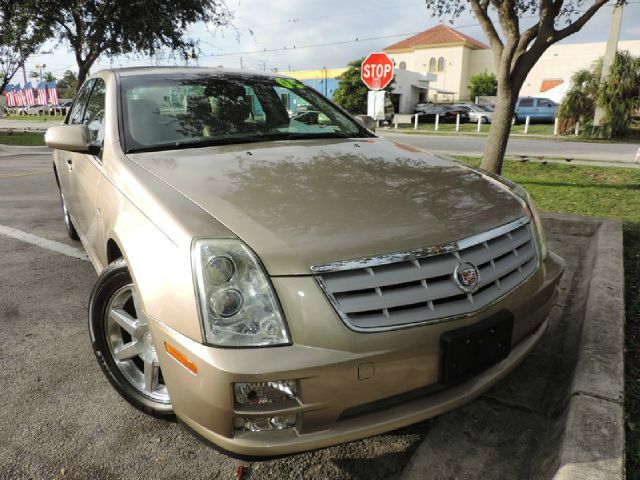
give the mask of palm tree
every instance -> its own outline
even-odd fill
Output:
[[[572,130],[578,121],[586,127],[583,131],[589,136],[593,137],[608,138],[624,136],[628,131],[633,115],[640,106],[640,57],[635,57],[626,51],[618,52],[605,82],[600,82],[603,62],[602,58],[593,63],[589,69],[581,69],[574,74],[571,80],[572,86],[565,96],[558,110],[558,116],[560,120],[560,133],[566,133]],[[596,127],[592,125],[596,104],[604,108],[604,115],[600,126]]]

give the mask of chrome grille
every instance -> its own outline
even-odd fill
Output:
[[[314,266],[312,270],[339,315],[353,330],[370,331],[404,327],[415,324],[437,322],[450,318],[468,314],[486,307],[523,282],[536,271],[538,263],[536,250],[528,218],[523,218],[496,229],[450,244],[381,256]],[[479,287],[474,293],[464,293],[454,279],[454,271],[460,262],[470,262],[477,267],[479,274]]]

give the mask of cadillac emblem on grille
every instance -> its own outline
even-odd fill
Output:
[[[479,288],[479,272],[476,266],[470,262],[462,261],[456,267],[454,271],[454,279],[461,290],[466,293],[473,293]]]

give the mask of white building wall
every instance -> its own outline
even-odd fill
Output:
[[[545,95],[539,91],[544,79],[561,79],[567,82],[576,71],[588,67],[600,57],[604,56],[606,48],[606,42],[584,44],[561,44],[552,45],[543,55],[530,72],[521,89],[521,96],[529,96]],[[640,55],[640,40],[619,41],[619,50],[628,50],[635,55]]]
[[[411,52],[399,52],[401,53],[390,52],[388,53],[398,68],[401,62],[406,62],[407,69],[415,72],[426,73],[432,73],[436,75],[436,79],[430,83],[430,87],[434,87],[440,89],[454,92],[460,94],[462,89],[466,93],[467,83],[468,79],[463,81],[463,75],[466,75],[468,57],[469,49],[461,45],[449,46],[441,46],[424,48]],[[445,66],[444,71],[437,71],[438,61],[441,56],[445,61]],[[434,57],[436,64],[436,71],[429,72],[430,61]]]
[[[472,49],[459,45],[438,45],[433,47],[425,46],[409,52],[387,52],[399,67],[401,61],[406,62],[407,70],[428,73],[430,58],[445,58],[445,72],[434,72],[437,78],[430,86],[458,93],[461,99],[468,99],[468,83],[471,76],[483,72],[496,73],[492,51],[488,49]],[[588,67],[605,53],[606,45],[605,41],[595,43],[567,44],[552,45],[543,55],[533,68],[524,83],[520,93],[523,96],[539,96],[544,94],[540,90],[543,79],[561,79],[566,83],[577,70]],[[629,50],[632,54],[640,56],[640,40],[619,41],[619,50]]]
[[[397,68],[394,71],[394,84],[392,93],[401,95],[398,113],[413,113],[415,105],[419,100],[419,95],[421,91],[427,93],[431,82],[435,80],[435,76],[431,74],[427,74],[406,70],[401,70]]]

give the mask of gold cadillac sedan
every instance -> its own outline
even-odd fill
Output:
[[[156,417],[177,416],[185,425],[220,448],[238,455],[271,456],[313,449],[377,434],[439,415],[480,395],[515,367],[542,337],[564,267],[563,259],[548,251],[541,223],[532,201],[521,187],[497,176],[378,137],[314,90],[291,78],[204,68],[136,68],[101,71],[83,84],[63,125],[49,128],[45,140],[54,151],[54,166],[68,235],[81,241],[99,275],[89,301],[89,331],[96,358],[113,388],[132,405]]]

